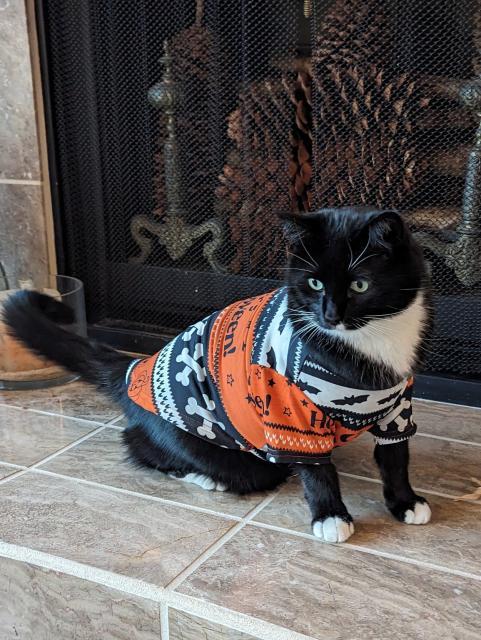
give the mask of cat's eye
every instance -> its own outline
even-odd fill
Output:
[[[362,279],[358,279],[351,282],[350,287],[350,289],[356,293],[364,293],[368,290],[369,286],[369,282],[366,280]]]
[[[308,278],[308,283],[310,288],[316,291],[322,291],[324,288],[324,284],[319,280],[312,278]]]

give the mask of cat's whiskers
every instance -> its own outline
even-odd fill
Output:
[[[392,313],[368,315],[363,316],[363,319],[372,320],[374,320],[380,318],[394,317],[399,314],[403,312],[403,310],[393,312]]]
[[[313,269],[315,270],[318,268],[316,264],[311,263],[307,260],[299,256],[298,255],[288,251],[287,254],[292,256],[304,262]]]
[[[361,253],[355,260],[352,264],[350,268],[353,269],[359,264],[359,262],[367,250],[369,246],[370,242],[368,237],[368,239],[367,242],[362,252]]]
[[[349,270],[353,267],[352,266],[354,260],[352,248],[350,242],[348,238],[347,242],[350,253],[350,261],[348,266],[348,270]]]
[[[369,254],[369,255],[365,257],[361,260],[357,259],[359,260],[351,267],[351,271],[352,270],[357,267],[365,261],[379,254]]]
[[[302,245],[302,246],[309,257],[313,262],[314,263],[316,263],[316,261],[309,252],[306,247],[302,239],[302,237],[299,238],[299,239]]]
[[[311,273],[311,270],[304,269],[293,267],[284,267],[280,269],[286,271],[292,271],[294,270],[306,273]]]

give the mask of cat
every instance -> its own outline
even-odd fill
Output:
[[[285,216],[288,260],[284,287],[264,295],[235,303],[188,328],[161,351],[150,358],[135,360],[95,341],[75,335],[61,326],[73,321],[70,309],[53,299],[33,291],[17,292],[5,303],[4,320],[13,335],[35,351],[77,373],[119,403],[129,421],[123,435],[131,460],[207,489],[240,493],[268,490],[282,484],[295,470],[300,476],[310,510],[314,535],[327,542],[345,542],[354,532],[353,520],[342,500],[337,473],[330,457],[333,448],[344,445],[368,429],[376,439],[374,454],[382,479],[386,505],[396,519],[409,524],[426,524],[432,516],[427,501],[413,492],[408,477],[408,440],[417,430],[411,416],[412,372],[419,366],[432,323],[429,278],[421,250],[398,212],[352,207]]]

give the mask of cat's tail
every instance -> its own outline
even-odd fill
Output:
[[[120,399],[126,371],[132,358],[94,340],[82,337],[63,328],[58,324],[67,325],[74,323],[74,313],[69,307],[49,296],[33,291],[22,290],[11,295],[4,304],[3,319],[10,334],[36,353],[51,360],[72,372],[81,375],[86,381],[96,385],[100,389],[115,399]]]

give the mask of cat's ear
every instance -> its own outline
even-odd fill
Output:
[[[400,214],[392,209],[375,214],[368,222],[370,245],[376,246],[385,250],[390,251],[396,246],[405,242],[408,236],[408,230]]]
[[[289,244],[294,245],[305,237],[315,233],[319,229],[320,221],[320,217],[318,213],[307,213],[303,214],[290,212],[279,213],[285,238]]]

